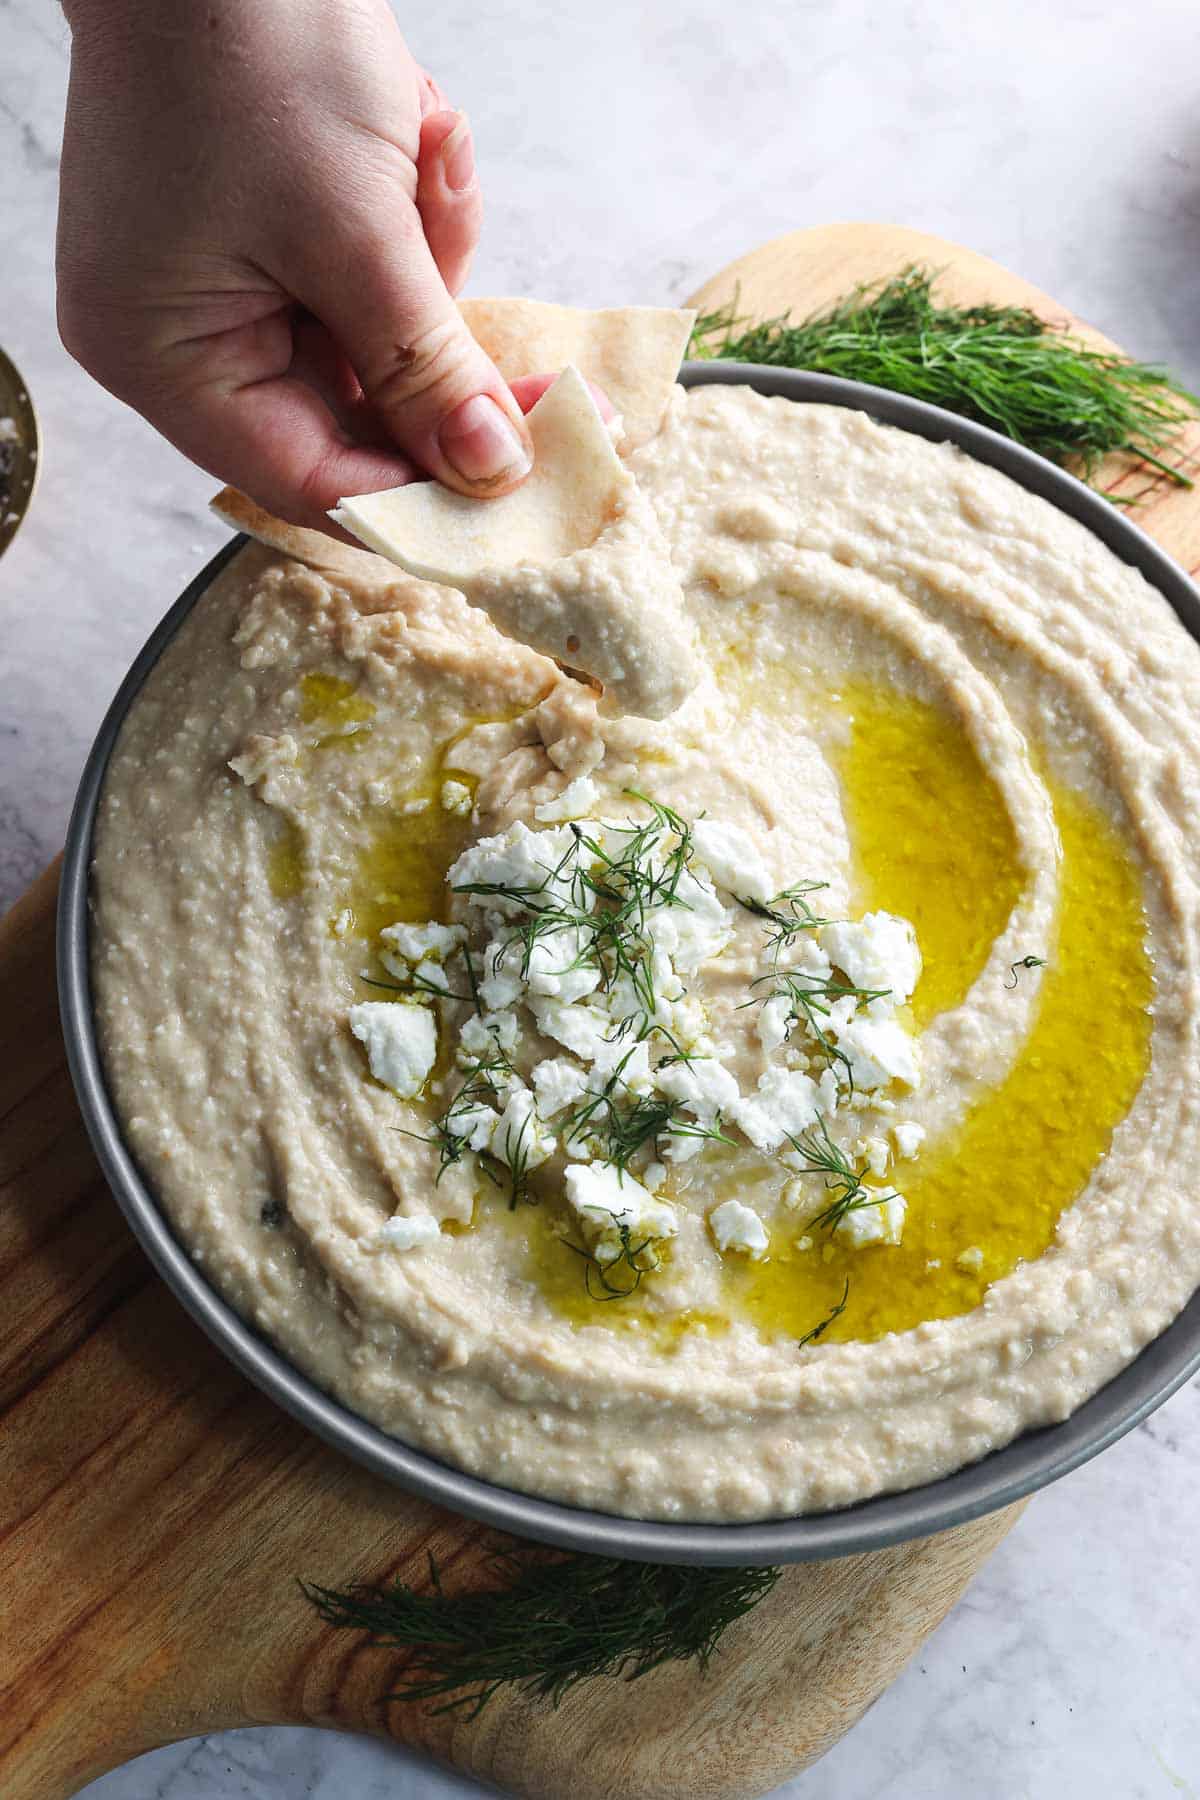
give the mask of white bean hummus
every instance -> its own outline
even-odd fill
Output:
[[[604,696],[508,635],[459,593],[334,546],[316,567],[255,544],[236,556],[181,627],[129,712],[105,784],[94,846],[94,986],[106,1068],[130,1146],[180,1236],[219,1291],[321,1386],[393,1435],[501,1485],[637,1517],[737,1522],[836,1507],[952,1472],[1030,1427],[1065,1418],[1167,1325],[1200,1281],[1200,1218],[1187,1175],[1198,1164],[1196,904],[1200,809],[1200,656],[1160,596],[1081,527],[966,456],[841,410],[711,386],[674,394],[660,430],[625,461],[675,571],[691,677],[684,702],[656,721],[611,712]]]

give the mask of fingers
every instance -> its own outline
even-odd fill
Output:
[[[429,247],[447,290],[456,295],[464,285],[478,241],[482,212],[481,190],[476,175],[473,143],[466,115],[449,110],[439,110],[425,116],[421,125],[416,202]]]
[[[294,240],[295,265],[281,272],[284,285],[321,319],[344,350],[371,404],[393,441],[423,469],[454,489],[477,496],[503,492],[520,483],[532,465],[532,451],[523,415],[503,379],[470,334],[440,274],[419,214],[402,193],[393,189],[367,203],[344,208],[325,237]]]
[[[284,309],[254,323],[180,348],[172,360],[170,381],[145,403],[136,395],[126,395],[177,448],[216,477],[243,490],[269,511],[295,524],[331,532],[326,514],[344,496],[399,486],[415,477],[413,466],[389,447],[358,443],[339,422],[326,399],[297,372],[303,369],[316,376],[334,404],[351,416],[356,409],[345,371],[333,349],[321,344],[320,328],[307,321],[302,331],[300,354],[294,357],[292,321]]]

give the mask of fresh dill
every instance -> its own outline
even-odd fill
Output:
[[[648,1236],[635,1245],[630,1226],[618,1218],[615,1222],[621,1248],[616,1256],[604,1261],[591,1249],[563,1240],[566,1248],[585,1261],[584,1281],[588,1297],[597,1303],[629,1298],[640,1286],[643,1275],[660,1266],[655,1241]],[[623,1267],[628,1276],[627,1282],[612,1279]]]
[[[459,1164],[467,1152],[480,1107],[503,1109],[507,1091],[517,1077],[511,1062],[498,1043],[493,1054],[473,1059],[464,1069],[462,1081],[449,1105],[433,1120],[429,1133],[404,1132],[436,1147],[440,1163],[435,1181],[440,1181],[447,1170]],[[511,1207],[528,1198],[529,1119],[523,1120],[514,1143],[510,1127],[506,1134],[504,1159],[489,1151],[476,1152],[482,1171],[496,1186],[509,1185]]]
[[[849,1057],[831,1038],[821,1022],[829,1017],[834,1003],[851,997],[858,1006],[889,995],[891,990],[862,988],[833,976],[817,976],[798,969],[776,970],[756,978],[751,987],[765,986],[766,991],[745,1004],[763,1003],[773,998],[785,998],[789,1003],[787,1030],[789,1036],[793,1026],[802,1020],[815,1043],[817,1051],[829,1066],[836,1062],[842,1066],[849,1091],[854,1091],[853,1067]]]
[[[367,1633],[377,1646],[411,1652],[402,1683],[388,1698],[401,1702],[440,1701],[434,1712],[460,1711],[474,1719],[500,1690],[509,1685],[557,1706],[577,1683],[597,1676],[634,1680],[672,1661],[695,1661],[703,1674],[728,1628],[768,1596],[782,1573],[778,1568],[719,1568],[641,1563],[520,1546],[496,1550],[488,1559],[497,1586],[452,1595],[444,1589],[436,1560],[430,1555],[428,1592],[399,1582],[386,1586],[361,1585],[341,1590],[301,1582],[302,1592],[329,1626]]]
[[[792,1148],[804,1161],[796,1167],[798,1173],[820,1175],[827,1191],[832,1197],[827,1205],[809,1221],[812,1227],[835,1231],[850,1213],[885,1203],[896,1196],[892,1192],[882,1193],[864,1186],[866,1163],[855,1165],[832,1140],[823,1116],[819,1114],[814,1124],[802,1133],[788,1135]]]
[[[1056,462],[1071,464],[1090,480],[1106,457],[1117,451],[1145,463],[1182,488],[1194,485],[1185,471],[1167,459],[1183,425],[1195,417],[1200,401],[1160,366],[1133,361],[1116,352],[1092,349],[1024,307],[983,304],[965,307],[939,304],[932,292],[939,272],[911,265],[888,280],[862,285],[827,309],[795,322],[788,313],[755,325],[738,316],[737,301],[696,320],[688,355],[807,369],[864,382],[921,399],[981,423]]]
[[[562,971],[593,967],[602,992],[624,977],[637,1003],[637,1035],[644,1038],[653,1030],[658,1001],[654,978],[653,944],[647,930],[647,916],[653,908],[689,905],[679,889],[693,857],[690,827],[676,811],[632,789],[625,794],[650,809],[650,820],[607,827],[604,843],[575,822],[568,826],[572,841],[556,864],[546,866],[537,883],[469,882],[455,884],[453,892],[506,901],[525,915],[492,951],[493,973],[499,970],[513,947],[519,948],[521,979],[528,979],[537,945],[567,933],[574,952]]]
[[[849,1278],[846,1278],[841,1299],[819,1323],[797,1340],[797,1348],[801,1349],[809,1344],[819,1340],[844,1312],[847,1304],[850,1290]]]
[[[1028,955],[1015,961],[1009,965],[1011,979],[1006,978],[1003,986],[1014,991],[1018,985],[1020,971],[1041,967],[1045,967],[1045,959],[1032,955]]]
[[[697,1137],[730,1145],[734,1142],[721,1131],[719,1123],[708,1125],[686,1118],[663,1095],[634,1093],[625,1083],[624,1071],[637,1050],[636,1044],[623,1057],[599,1089],[591,1091],[569,1115],[562,1128],[565,1142],[592,1140],[602,1160],[612,1164],[623,1174],[637,1152],[649,1143],[656,1152],[659,1140],[664,1136]],[[694,1060],[681,1053],[663,1061]]]
[[[807,896],[824,889],[829,884],[818,881],[804,881],[783,890],[766,902],[739,897],[739,904],[746,910],[767,922],[771,928],[767,940],[767,947],[776,958],[800,934],[813,933],[832,921],[815,913],[808,903]]]

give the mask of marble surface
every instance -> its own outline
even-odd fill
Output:
[[[1027,274],[1144,357],[1161,357],[1200,384],[1200,91],[1191,0],[981,4],[924,0],[883,8],[848,0],[746,0],[737,10],[705,0],[677,9],[625,0],[553,8],[494,3],[413,11],[412,45],[474,119],[490,210],[472,291],[523,292],[576,303],[674,300],[750,245],[797,225],[851,217],[899,220],[965,241]],[[1200,1796],[1199,1579],[1193,1495],[1200,1476],[1200,1386],[1194,1383],[1119,1446],[1039,1499],[923,1653],[854,1732],[817,1768],[780,1791],[795,1800],[1018,1800]],[[12,899],[58,849],[84,753],[123,670],[163,608],[226,535],[204,510],[211,484],[72,365],[55,340],[51,271],[58,143],[67,67],[66,29],[48,0],[0,0],[0,340],[27,374],[46,434],[43,479],[31,519],[0,566],[0,904]],[[315,1732],[257,1730],[165,1749],[89,1787],[88,1800],[268,1800],[463,1796],[478,1790],[382,1747]]]

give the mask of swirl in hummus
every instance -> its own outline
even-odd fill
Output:
[[[1200,1214],[1179,1178],[1197,1158],[1197,851],[1200,840],[1200,656],[1160,596],[1081,527],[965,455],[840,410],[713,386],[675,394],[661,430],[627,460],[670,553],[698,650],[695,686],[667,719],[616,717],[545,655],[510,640],[459,594],[366,559],[319,569],[251,545],[219,577],[165,652],[127,718],[105,785],[96,836],[94,982],[106,1067],[128,1140],[175,1227],[216,1287],[319,1384],[391,1433],[499,1484],[653,1519],[748,1520],[834,1507],[937,1477],[1078,1406],[1171,1321],[1200,1280]],[[610,855],[658,820],[657,869],[684,845],[693,948],[655,914],[662,1027],[632,1003],[585,938],[543,967],[545,992],[503,944],[531,920],[529,867],[556,868],[585,835]],[[571,1143],[569,1121],[638,1042],[646,1051],[618,1110],[662,1100],[661,1128],[629,1154],[625,1236],[603,1107]],[[780,968],[841,986],[815,1010],[777,1005]],[[494,1042],[510,1068],[467,1098],[450,1156],[445,1122]],[[771,918],[792,905],[820,917],[772,963]],[[858,1203],[829,1218],[845,1183],[815,1159],[822,1132],[853,1175]],[[536,1152],[513,1170],[514,1128]],[[571,1007],[602,1017],[586,1042]],[[701,1062],[722,1073],[699,1101]]]

